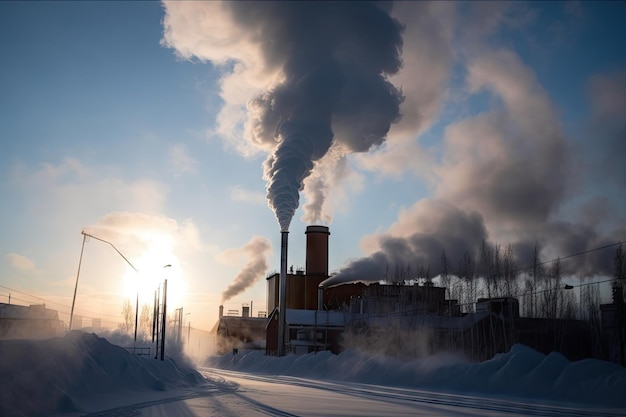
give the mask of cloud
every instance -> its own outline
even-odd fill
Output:
[[[139,254],[147,250],[154,250],[166,252],[173,256],[173,252],[182,249],[202,251],[208,251],[212,249],[200,240],[198,228],[192,220],[187,220],[181,223],[162,214],[150,214],[142,212],[111,212],[98,219],[94,224],[84,227],[85,232],[99,238],[113,242],[121,247],[125,247],[130,252]],[[164,262],[170,262],[165,257]]]
[[[120,208],[148,212],[157,212],[161,210],[168,191],[166,184],[149,179],[124,180],[116,168],[107,166],[89,166],[74,158],[66,158],[58,163],[42,163],[36,168],[23,164],[15,164],[11,170],[11,183],[26,200],[35,199],[46,204],[28,204],[37,212],[30,217],[43,219],[49,217],[50,213],[71,218],[84,214]]]
[[[196,172],[197,166],[197,160],[192,157],[188,152],[186,146],[183,144],[179,143],[171,146],[169,152],[169,160],[175,173],[178,175],[187,174]]]
[[[244,136],[247,104],[250,99],[277,76],[278,69],[267,66],[260,50],[257,46],[253,35],[243,27],[233,23],[233,10],[220,2],[192,2],[164,1],[163,5],[165,10],[163,21],[164,34],[161,44],[175,50],[177,55],[184,59],[197,59],[215,64],[222,75],[220,82],[220,97],[225,102],[217,117],[216,133],[225,141],[226,146],[237,150],[244,155],[250,156],[263,151],[270,152],[276,143],[260,143],[253,140],[247,132]]]
[[[5,256],[12,268],[19,272],[28,273],[37,272],[37,268],[34,262],[27,257],[16,253],[9,253],[5,255]]]
[[[248,190],[239,185],[230,187],[230,199],[236,202],[241,202],[253,204],[260,204],[265,205],[266,203],[265,193],[258,191]]]

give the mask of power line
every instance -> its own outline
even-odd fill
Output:
[[[4,288],[10,291],[14,292],[30,297],[47,302],[53,304],[59,305],[63,307],[69,307],[65,305],[58,302],[53,301],[40,297],[30,294],[2,285],[0,285],[1,288]]]
[[[27,293],[2,285],[0,287],[19,294],[39,300],[44,301],[48,303],[57,305],[69,310],[70,307],[67,305]],[[83,315],[84,319],[85,318],[117,317],[117,315],[110,314],[104,313],[100,313],[80,307],[78,307],[79,311],[95,315],[95,317],[87,316]],[[26,303],[30,303],[31,301],[23,299],[12,297],[12,299],[18,300]],[[59,309],[58,312],[62,314],[70,314],[70,311],[63,311]]]
[[[531,269],[536,266],[541,266],[550,263],[552,263],[558,260],[563,260],[593,252],[609,248],[615,246],[621,245],[624,241],[619,241],[614,243],[605,245],[603,246],[590,249],[580,252],[564,256],[565,257],[558,257],[554,259],[547,261],[542,262],[524,267],[518,269],[517,272],[522,271],[527,269]]]

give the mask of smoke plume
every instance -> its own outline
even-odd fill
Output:
[[[446,230],[429,230],[430,216],[411,221],[406,213],[426,212],[437,216],[437,210],[427,209],[445,203],[454,208],[444,211],[451,226],[478,213],[483,228],[468,237],[464,248],[470,251],[487,235],[492,243],[512,246],[521,265],[527,264],[535,244],[542,248],[541,259],[546,260],[587,250],[624,239],[623,164],[618,162],[624,142],[624,72],[592,75],[589,82],[590,126],[578,141],[573,135],[570,122],[562,123],[563,110],[542,83],[546,74],[537,72],[512,47],[546,29],[544,20],[536,18],[544,6],[513,3],[396,2],[372,3],[309,2],[262,3],[166,2],[164,41],[183,57],[210,60],[222,69],[221,96],[226,103],[217,121],[221,136],[240,131],[245,118],[244,144],[269,155],[264,165],[269,204],[276,211],[282,230],[288,227],[303,190],[306,201],[303,220],[329,222],[332,217],[328,202],[345,177],[345,162],[351,153],[364,152],[351,160],[361,168],[400,178],[409,171],[426,181],[433,193],[402,213],[397,224],[380,236],[366,238],[365,258],[341,269],[343,275],[360,265],[364,274],[379,279],[392,264],[428,263],[434,273],[443,248],[454,262],[459,241],[450,242]],[[562,265],[564,272],[603,273],[610,263],[593,254],[570,259]],[[346,152],[334,165],[328,154],[337,145]],[[570,54],[546,44],[544,53],[561,53]],[[599,33],[607,43],[618,47],[616,40]],[[521,45],[534,50],[537,45]],[[403,87],[402,94],[393,84]],[[401,252],[391,253],[392,246]]]
[[[385,77],[400,70],[401,25],[390,17],[388,7],[371,2],[364,3],[334,2],[270,2],[254,3],[228,2],[224,6],[230,8],[235,23],[249,34],[253,34],[268,68],[279,67],[280,81],[269,86],[249,103],[250,128],[255,142],[279,141],[264,163],[264,177],[267,182],[267,197],[269,206],[275,211],[281,230],[287,230],[295,211],[299,205],[299,193],[303,188],[303,182],[310,174],[315,162],[326,154],[334,140],[344,144],[351,152],[364,152],[384,141],[391,124],[399,118],[399,106],[402,100],[401,94]]]
[[[227,251],[222,255],[225,257],[231,257],[239,255],[243,255],[247,256],[249,260],[242,270],[237,275],[229,286],[224,291],[222,294],[221,304],[242,292],[255,283],[265,274],[269,266],[267,258],[271,249],[271,243],[267,238],[259,236],[253,236],[249,242],[239,249],[234,249]]]
[[[447,258],[457,260],[466,255],[473,257],[477,254],[482,241],[487,238],[487,232],[482,218],[477,212],[466,212],[447,201],[434,199],[420,201],[400,215],[400,219],[383,234],[373,236],[363,242],[365,248],[372,255],[350,262],[335,275],[324,282],[325,286],[358,280],[371,281],[386,279],[391,281],[411,279],[420,274],[423,279],[430,270],[430,277],[437,275],[442,269],[442,258],[445,251]]]

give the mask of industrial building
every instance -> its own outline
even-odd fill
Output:
[[[38,338],[47,338],[59,336],[64,333],[64,328],[63,324],[59,319],[57,311],[46,308],[45,304],[37,305],[24,306],[12,304],[0,303],[0,338],[5,339]]]
[[[347,282],[326,286],[322,284],[329,277],[328,262],[330,232],[327,226],[308,226],[306,230],[306,269],[285,272],[285,314],[282,331],[283,341],[281,347],[280,296],[280,273],[267,276],[267,301],[268,317],[250,318],[245,310],[241,317],[225,317],[221,307],[219,321],[216,325],[218,344],[224,352],[228,347],[265,349],[267,355],[298,354],[327,350],[338,353],[347,346],[348,340],[396,357],[411,358],[442,350],[458,352],[473,360],[485,360],[497,353],[507,351],[514,343],[522,343],[545,353],[558,350],[572,360],[591,357],[591,335],[583,320],[570,320],[520,317],[518,300],[511,297],[477,299],[474,312],[462,313],[457,300],[446,299],[446,288],[434,286],[430,280],[421,284],[414,281],[393,283],[379,282]],[[603,314],[610,318],[610,312],[625,310],[620,306],[603,306]]]
[[[242,315],[238,316],[238,311],[232,312],[236,314],[224,316],[223,307],[220,305],[218,321],[210,333],[216,333],[217,352],[221,354],[225,353],[234,348],[243,349],[265,349],[266,339],[266,329],[267,319],[264,314],[259,317],[250,317],[250,306],[242,305]]]
[[[286,276],[286,309],[312,310],[322,309],[318,297],[319,285],[329,277],[328,273],[329,237],[329,227],[313,225],[306,228],[306,253],[305,270],[291,270]],[[279,307],[279,294],[280,274],[276,273],[267,277],[267,307],[269,313]]]

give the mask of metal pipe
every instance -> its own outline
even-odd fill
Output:
[[[288,231],[281,231],[281,267],[280,272],[279,295],[279,315],[278,338],[278,356],[285,356],[285,344],[286,310],[286,291],[287,269],[288,239]]]

